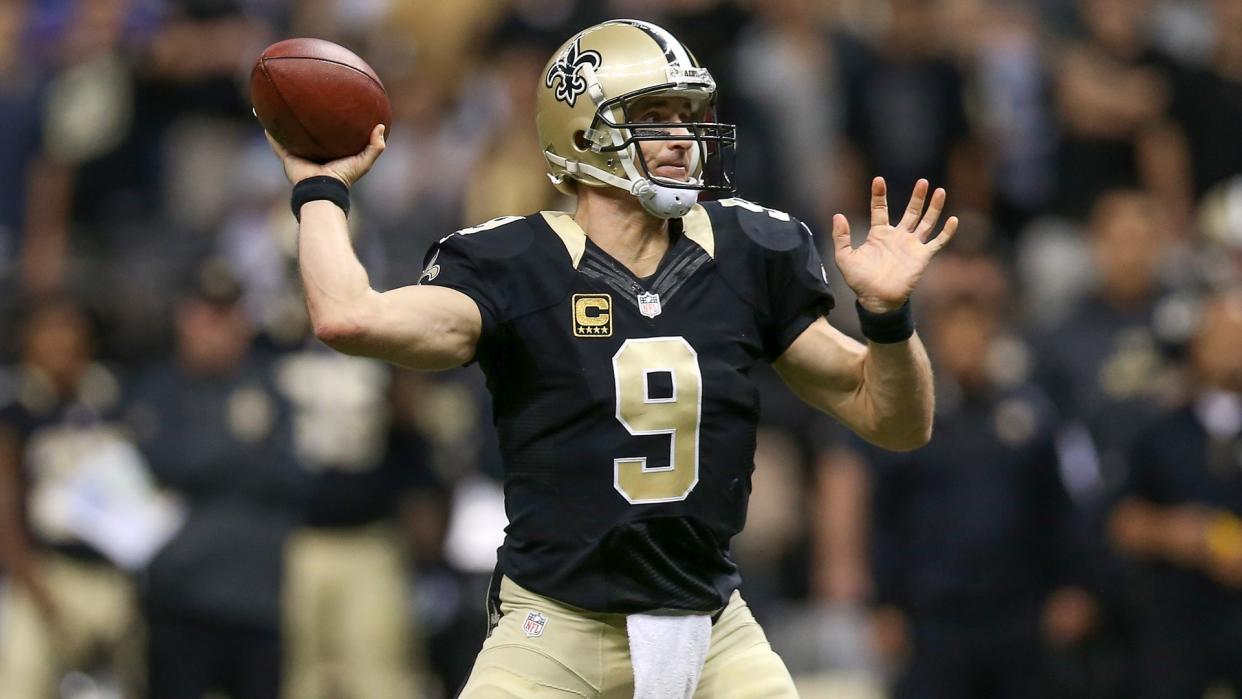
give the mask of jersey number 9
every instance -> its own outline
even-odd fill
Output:
[[[670,435],[670,454],[667,466],[648,467],[646,456],[614,459],[614,488],[633,505],[684,500],[698,482],[702,379],[696,351],[681,337],[627,339],[613,358],[617,419],[633,436]],[[650,397],[650,374],[667,373],[671,378],[671,396]]]

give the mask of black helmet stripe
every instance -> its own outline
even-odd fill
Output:
[[[688,67],[692,65],[697,67],[697,62],[693,60],[689,51],[667,32],[649,23],[637,20],[615,20],[616,23],[633,26],[641,30],[654,40],[664,54],[666,59],[670,64],[681,65]]]

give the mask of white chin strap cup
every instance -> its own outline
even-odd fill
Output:
[[[645,210],[654,216],[663,219],[679,218],[687,214],[696,203],[699,194],[699,190],[672,188],[653,183],[645,178],[634,181],[630,189],[630,193],[637,197]]]
[[[654,216],[663,219],[680,218],[689,212],[697,202],[700,190],[673,188],[657,184],[646,178],[639,176],[632,164],[627,158],[622,161],[631,179],[624,179],[596,167],[567,159],[545,151],[544,155],[549,162],[564,168],[566,172],[561,177],[575,177],[586,175],[594,178],[605,184],[628,191],[639,200],[645,210]],[[553,182],[557,183],[557,176],[549,175]]]

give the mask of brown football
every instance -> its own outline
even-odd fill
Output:
[[[328,41],[311,38],[294,38],[273,44],[261,53],[251,73],[250,94],[255,113],[266,130],[292,154],[320,163],[356,154],[365,148],[375,124],[391,125],[391,108],[387,94],[379,78],[369,65],[348,49]]]

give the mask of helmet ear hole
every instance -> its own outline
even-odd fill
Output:
[[[586,138],[586,134],[584,130],[579,130],[574,132],[573,137],[573,144],[576,149],[581,152],[584,152],[590,149],[591,145],[590,141]]]

